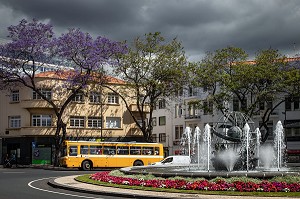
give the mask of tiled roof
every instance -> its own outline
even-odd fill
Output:
[[[285,58],[285,61],[288,62],[293,62],[300,61],[300,57],[294,57],[292,58]],[[255,60],[250,60],[245,62],[245,63],[251,64],[255,64],[256,63]]]
[[[67,78],[73,75],[71,74],[75,74],[74,71],[70,70],[66,70],[68,71],[52,71],[42,72],[35,75],[36,78],[42,78],[59,79],[63,80],[65,79],[69,79]],[[104,76],[104,79],[108,82],[106,83],[119,84],[125,84],[125,81],[122,80],[111,76]]]

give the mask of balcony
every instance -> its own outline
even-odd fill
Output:
[[[185,119],[201,119],[201,115],[185,115]]]
[[[22,100],[20,103],[20,105],[21,107],[26,109],[39,108],[52,108],[52,107],[47,101],[43,100]]]
[[[129,106],[129,110],[132,112],[138,112],[138,106],[136,104],[132,104]],[[150,111],[150,107],[148,106],[144,106],[144,109],[143,109],[145,113],[149,113]]]

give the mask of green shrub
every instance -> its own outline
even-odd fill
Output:
[[[269,180],[269,181],[274,182],[279,182],[294,183],[299,183],[300,181],[300,176],[277,176],[279,177],[275,177]]]

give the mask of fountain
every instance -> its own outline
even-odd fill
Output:
[[[155,167],[147,166],[140,168],[133,168],[124,172],[135,173],[150,173],[154,175],[166,177],[174,176],[203,177],[209,178],[218,177],[247,176],[262,178],[266,178],[275,176],[294,175],[300,175],[298,171],[287,170],[285,160],[285,154],[286,148],[282,124],[278,120],[274,134],[274,139],[273,143],[265,144],[261,144],[261,134],[258,128],[254,128],[254,122],[247,116],[239,112],[229,112],[212,127],[206,124],[202,133],[199,127],[195,127],[194,132],[190,127],[186,127],[181,140],[181,154],[190,155],[192,162],[188,168],[184,167]]]

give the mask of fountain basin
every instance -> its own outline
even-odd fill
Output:
[[[185,177],[198,178],[202,177],[206,179],[212,179],[218,177],[228,178],[233,177],[243,177],[243,176],[247,177],[263,179],[268,179],[279,176],[300,176],[300,168],[286,168],[282,170],[260,170],[258,169],[254,171],[230,171],[232,172],[224,171],[213,171],[197,170],[192,166],[188,167],[184,166],[154,166],[151,165],[149,166],[128,167],[120,169],[123,173],[128,174],[141,174],[145,175],[149,174],[153,175],[157,177],[162,177],[166,178],[179,176],[181,177]]]

